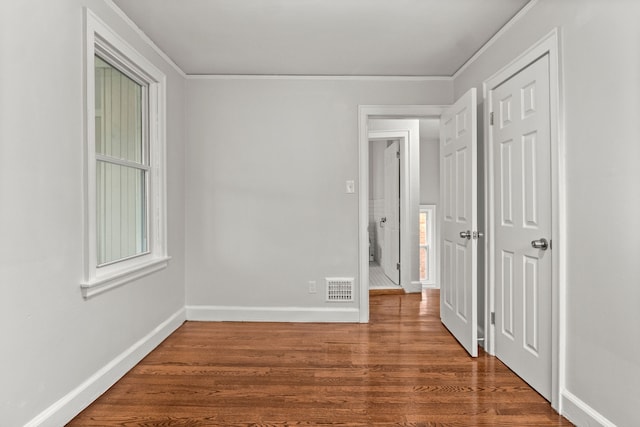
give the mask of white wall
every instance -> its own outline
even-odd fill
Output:
[[[450,104],[452,88],[449,81],[335,80],[325,79],[192,79],[188,80],[187,219],[187,304],[193,306],[236,307],[235,313],[253,307],[333,308],[337,305],[324,303],[324,278],[329,276],[358,277],[358,194],[345,194],[345,180],[358,178],[358,104]],[[308,294],[308,280],[317,280],[319,294]],[[354,304],[340,304],[356,309],[358,289]]]
[[[640,396],[637,387],[640,382],[640,265],[640,226],[640,192],[637,184],[640,180],[640,136],[638,95],[640,91],[640,2],[628,0],[540,0],[529,12],[483,53],[481,57],[455,79],[456,98],[472,86],[480,88],[483,81],[555,27],[560,29],[566,128],[564,165],[566,172],[567,209],[566,250],[567,255],[566,286],[566,378],[563,405],[565,413],[580,425],[600,425],[608,421],[620,426],[639,425]]]
[[[439,129],[440,119],[422,119],[419,121],[420,141],[420,204],[438,204],[440,195],[439,158]]]
[[[369,166],[369,232],[374,255],[374,260],[379,263],[381,259],[381,252],[384,242],[384,234],[380,226],[380,220],[384,215],[384,183],[385,179],[384,170],[384,151],[387,147],[390,141],[382,140],[378,140],[369,142],[369,155],[370,159]]]
[[[63,397],[72,399],[52,409],[49,425],[63,425],[83,398],[73,399],[73,390],[184,307],[184,162],[183,135],[184,79],[156,55],[103,1],[57,0],[29,0],[0,2],[0,237],[0,335],[3,341],[0,356],[0,426],[22,426]],[[82,298],[80,288],[83,272],[82,222],[83,108],[82,60],[83,56],[83,8],[85,4],[168,75],[168,245],[172,259],[167,269],[88,300]]]
[[[378,140],[369,142],[369,155],[370,159],[369,168],[369,200],[379,200],[384,198],[384,151],[392,141],[382,140]]]
[[[384,171],[384,149],[388,146],[388,141],[370,141],[369,146],[369,200],[374,200],[383,198],[384,182],[384,174],[379,171]]]

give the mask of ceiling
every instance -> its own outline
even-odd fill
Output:
[[[530,0],[113,0],[187,75],[336,75],[385,76],[451,76]]]

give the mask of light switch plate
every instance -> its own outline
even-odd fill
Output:
[[[351,194],[351,193],[355,193],[355,184],[354,180],[347,180],[346,183],[346,193]]]

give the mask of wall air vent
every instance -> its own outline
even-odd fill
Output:
[[[353,301],[354,285],[354,278],[326,278],[326,302],[349,302]]]

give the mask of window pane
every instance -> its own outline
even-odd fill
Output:
[[[420,212],[419,217],[419,244],[422,245],[426,245],[427,243],[427,213],[425,212]]]
[[[419,252],[420,256],[420,281],[424,281],[429,280],[428,273],[428,248],[426,247],[421,247]]]
[[[101,161],[97,161],[96,169],[97,221],[97,261],[99,265],[147,252],[146,223],[146,198],[145,189],[146,171],[139,169]]]
[[[139,163],[145,163],[143,157],[143,139],[143,95],[142,86],[97,56],[95,56],[95,132],[96,136],[95,147],[96,153]]]

